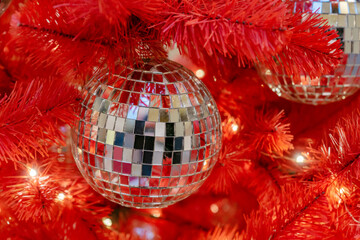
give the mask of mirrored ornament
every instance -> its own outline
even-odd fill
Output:
[[[258,71],[263,80],[277,95],[289,100],[301,103],[316,105],[325,104],[345,99],[357,92],[360,86],[360,40],[359,36],[360,22],[360,2],[349,0],[327,1],[319,0],[317,1],[290,1],[293,7],[293,12],[302,11],[310,11],[319,13],[321,17],[328,20],[329,24],[336,29],[340,37],[344,54],[341,64],[337,66],[334,71],[317,78],[311,78],[305,74],[301,75],[299,80],[295,79],[291,76],[284,74],[284,70],[279,63],[278,73],[274,73],[262,65],[258,66]]]
[[[133,67],[119,67],[114,75],[107,70],[95,75],[86,86],[79,116],[80,120],[73,134],[73,154],[77,165],[86,180],[95,190],[106,198],[127,207],[146,208],[165,207],[187,197],[199,188],[210,173],[217,160],[219,151],[221,147],[221,119],[215,102],[205,86],[191,71],[176,63],[168,60],[160,61],[152,60],[137,64]]]

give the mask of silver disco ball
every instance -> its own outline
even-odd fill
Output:
[[[191,71],[172,61],[166,60],[161,62],[157,61],[148,61],[134,67],[124,67],[119,73],[113,74],[106,71],[94,76],[86,86],[80,114],[80,120],[73,134],[73,152],[75,160],[80,171],[89,184],[98,192],[108,199],[127,207],[146,208],[165,207],[187,197],[199,188],[210,173],[217,160],[219,151],[221,147],[221,119],[214,100],[205,86]]]
[[[360,88],[360,74],[359,70],[360,62],[360,39],[359,35],[360,23],[360,5],[357,1],[349,0],[327,1],[291,1],[294,5],[294,12],[310,10],[310,11],[320,13],[321,17],[326,18],[333,27],[337,30],[343,45],[344,57],[341,63],[332,73],[326,74],[316,79],[312,79],[305,74],[300,77],[300,81],[294,81],[293,77],[281,73],[285,71],[279,66],[278,73],[273,73],[264,66],[257,66],[259,73],[263,80],[277,95],[289,100],[301,103],[316,105],[325,104],[337,101],[342,100],[354,94]]]

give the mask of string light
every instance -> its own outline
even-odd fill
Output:
[[[102,220],[104,225],[108,227],[111,227],[112,225],[112,220],[109,218],[103,218]]]
[[[198,69],[195,73],[195,74],[198,78],[202,78],[206,75],[205,74],[204,70],[200,69]]]
[[[63,193],[59,193],[57,197],[58,200],[63,201],[65,198],[65,194]]]
[[[342,200],[348,196],[349,194],[349,190],[346,188],[342,187],[339,189],[335,189],[335,197],[336,195],[338,199],[338,204],[341,204]],[[338,192],[337,194],[336,192],[337,190]]]
[[[237,124],[232,124],[232,129],[235,133],[237,131],[239,127],[238,126]]]
[[[217,204],[211,204],[210,208],[211,212],[215,214],[216,213],[219,211],[219,208]]]
[[[31,168],[29,171],[29,175],[32,177],[38,176],[36,175],[38,174],[36,170]]]
[[[296,162],[299,163],[304,163],[305,159],[304,156],[300,155],[296,157]]]
[[[153,209],[151,213],[152,216],[156,218],[159,218],[161,215],[161,210],[159,209]]]

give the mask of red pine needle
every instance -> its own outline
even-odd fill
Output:
[[[294,239],[301,239],[315,237],[319,239],[340,234],[349,233],[344,235],[352,239],[357,233],[356,229],[351,225],[356,223],[351,212],[347,211],[347,215],[338,215],[337,210],[341,205],[345,210],[347,205],[352,206],[355,199],[349,197],[360,189],[357,179],[360,173],[360,140],[359,127],[360,115],[358,111],[353,114],[339,121],[332,134],[329,135],[330,143],[323,146],[317,151],[313,150],[314,158],[318,159],[317,168],[309,168],[313,171],[305,171],[303,177],[305,182],[312,178],[314,182],[302,184],[290,184],[283,187],[281,198],[274,200],[272,213],[266,217],[266,209],[261,209],[250,218],[248,222],[247,230],[243,233],[244,239],[256,238],[257,239],[287,239],[290,237]],[[337,226],[341,226],[340,231],[330,228],[331,225]],[[339,222],[344,220],[350,224],[346,227]],[[268,221],[272,223],[264,225],[264,221]]]
[[[269,153],[273,153],[281,156],[287,151],[293,149],[292,141],[293,137],[290,133],[290,124],[284,122],[284,111],[276,112],[271,112],[257,111],[254,116],[255,121],[250,121],[248,126],[249,131],[248,136],[249,134],[250,149],[256,149],[263,152]]]
[[[74,106],[77,102],[78,93],[73,87],[69,87],[66,83],[57,83],[55,79],[46,80],[38,79],[30,82],[30,84],[26,83],[22,83],[16,84],[13,91],[10,96],[3,98],[0,102],[0,136],[4,136],[0,138],[0,160],[7,162],[8,160],[17,161],[26,161],[34,157],[33,150],[43,156],[47,154],[47,148],[46,143],[53,144],[54,142],[61,143],[63,136],[59,129],[59,127],[65,124],[73,124],[75,119],[74,110]]]
[[[170,8],[164,14],[164,20],[162,24],[162,37],[165,39],[171,39],[177,44],[181,51],[185,53],[195,60],[203,60],[209,58],[218,63],[219,56],[233,57],[238,60],[239,65],[243,65],[250,61],[263,60],[275,55],[289,39],[289,33],[282,30],[287,10],[286,5],[281,1],[268,0],[264,1],[257,0],[253,1],[239,1],[225,0],[209,3],[202,0],[188,0],[180,2],[174,1],[169,1]]]

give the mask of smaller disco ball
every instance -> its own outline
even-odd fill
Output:
[[[318,78],[311,79],[305,74],[301,76],[299,81],[295,81],[293,77],[285,75],[282,67],[279,63],[277,73],[273,73],[264,66],[257,66],[258,71],[263,80],[277,95],[289,100],[301,103],[316,105],[325,104],[342,100],[354,94],[360,87],[360,43],[359,34],[360,24],[357,20],[359,17],[360,12],[357,10],[359,5],[356,1],[348,0],[329,1],[319,0],[310,0],[306,1],[298,0],[290,0],[294,7],[292,11],[310,11],[319,13],[321,17],[327,19],[329,23],[336,29],[340,37],[344,53],[342,62],[336,68],[333,72],[324,75]]]
[[[80,120],[74,132],[72,148],[75,161],[80,171],[86,180],[95,190],[106,198],[127,207],[146,208],[152,208],[165,207],[187,197],[199,188],[210,173],[217,160],[219,151],[221,147],[221,122],[220,115],[214,100],[205,86],[192,72],[179,64],[168,60],[160,61],[151,60],[133,67],[125,67],[115,75],[106,71],[94,76],[85,88],[84,97],[79,115]]]
[[[341,75],[343,76],[324,75],[318,78],[311,79],[309,76],[304,75],[300,76],[300,81],[295,81],[293,77],[279,73],[275,74],[265,67],[261,65],[256,67],[259,74],[272,91],[276,93],[280,97],[282,97],[288,100],[300,103],[315,105],[321,105],[342,100],[343,100],[357,92],[360,86],[360,78],[355,75],[349,76]]]

